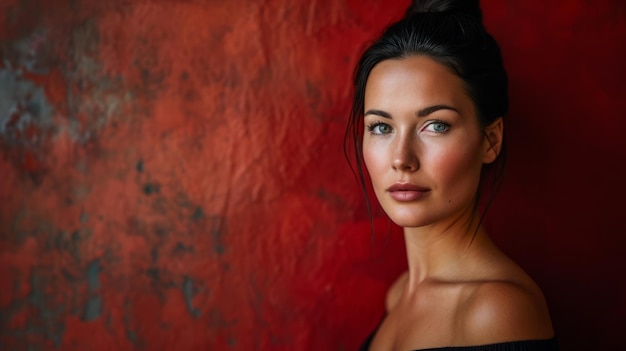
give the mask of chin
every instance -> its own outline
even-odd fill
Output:
[[[423,227],[433,222],[431,222],[423,221],[425,222],[419,221],[414,220],[416,219],[408,220],[396,220],[392,218],[391,219],[394,223],[400,227],[405,228],[414,228]]]
[[[432,220],[429,220],[424,214],[420,213],[416,213],[412,211],[395,211],[397,212],[389,211],[385,211],[388,215],[391,220],[397,225],[401,227],[420,227],[425,226],[432,223]]]

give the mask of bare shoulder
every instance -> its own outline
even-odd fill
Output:
[[[385,302],[387,312],[390,312],[397,303],[401,296],[402,291],[406,284],[408,279],[408,271],[405,271],[398,277],[390,287],[387,292]]]
[[[465,340],[474,344],[479,344],[520,340],[545,339],[551,338],[554,334],[547,306],[543,295],[539,288],[531,281],[516,282],[512,281],[488,281],[479,283],[468,292],[460,310],[460,319],[462,323],[459,327]]]

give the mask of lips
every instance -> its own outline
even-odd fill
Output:
[[[390,193],[390,195],[394,200],[403,202],[416,201],[424,198],[430,191],[430,189],[423,187],[410,183],[395,183],[386,190]]]

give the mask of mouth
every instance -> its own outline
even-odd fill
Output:
[[[422,187],[411,183],[396,183],[389,187],[387,190],[392,198],[397,201],[403,202],[416,201],[424,198],[430,192],[429,188]]]

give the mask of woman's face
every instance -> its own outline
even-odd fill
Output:
[[[482,164],[493,161],[495,156],[483,134],[483,129],[479,124],[473,102],[465,90],[463,81],[446,67],[425,56],[414,56],[406,58],[385,60],[376,65],[371,72],[366,85],[364,105],[364,122],[363,155],[377,197],[384,210],[395,223],[403,227],[417,227],[453,221],[465,214],[473,215],[472,209],[479,182]]]

